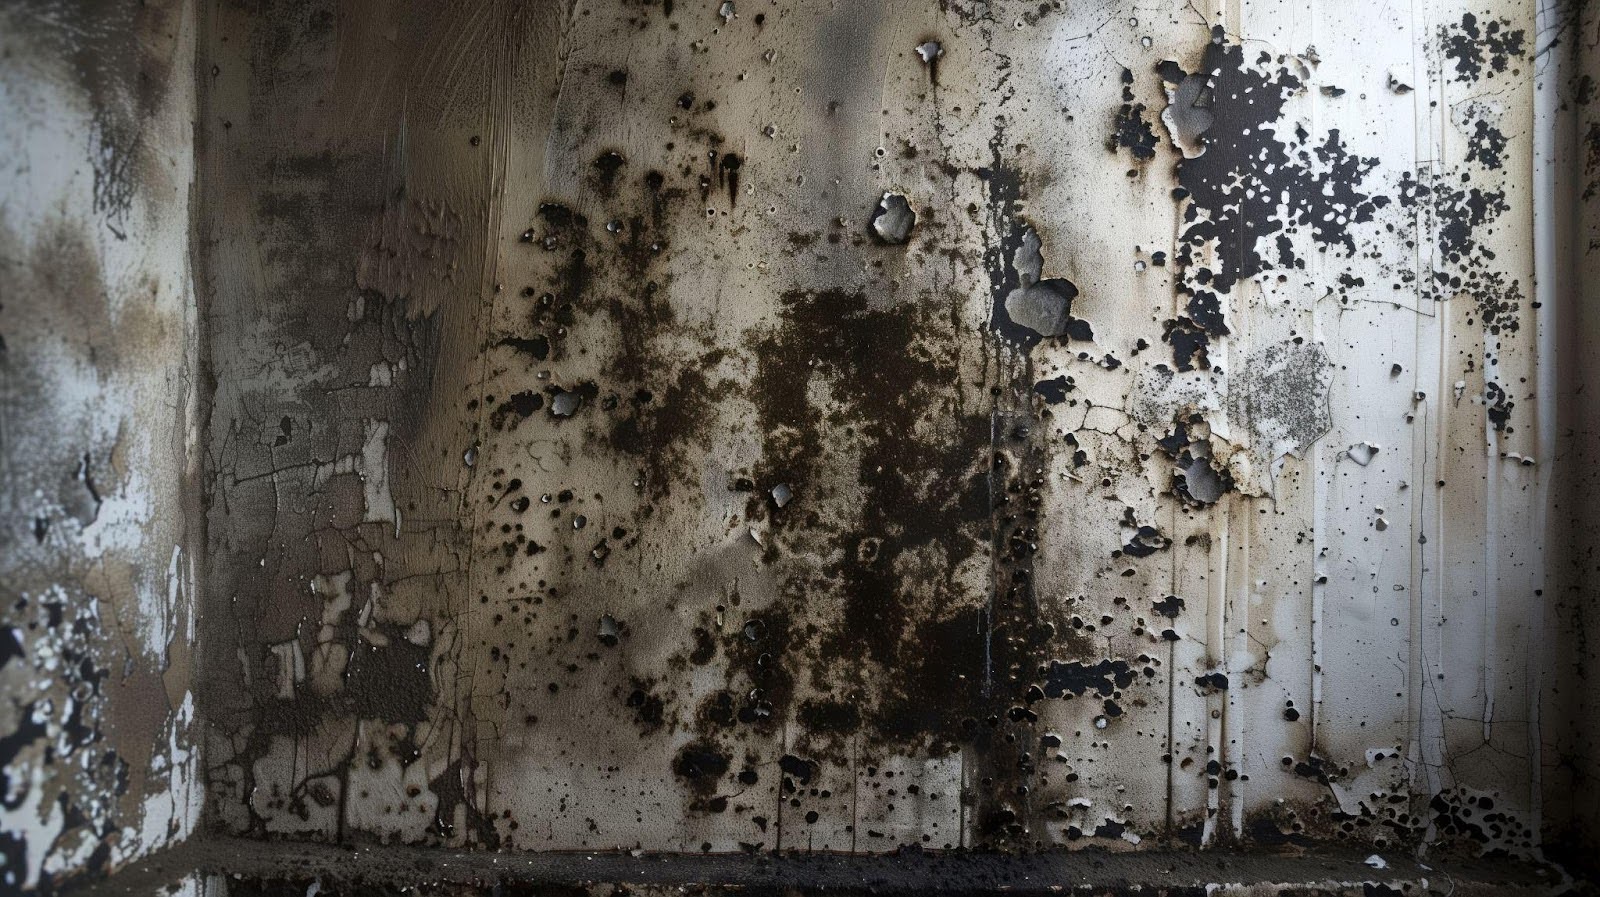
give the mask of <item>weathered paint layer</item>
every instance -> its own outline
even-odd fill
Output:
[[[196,626],[200,439],[196,295],[190,269],[196,9],[183,2],[38,3],[0,6],[0,255],[0,658],[0,893],[50,889],[108,871],[191,835],[200,811],[192,652]]]

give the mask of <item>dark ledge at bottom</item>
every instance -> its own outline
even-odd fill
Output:
[[[487,852],[399,846],[346,847],[291,841],[209,839],[194,841],[131,866],[73,894],[154,897],[191,875],[224,877],[228,895],[318,897],[395,894],[492,895],[736,894],[947,895],[1002,893],[1009,895],[1319,895],[1453,895],[1593,894],[1590,886],[1567,883],[1558,868],[1503,860],[1445,860],[1424,863],[1399,855],[1382,855],[1387,867],[1375,868],[1364,861],[1372,854],[1331,847],[1291,853],[1075,850],[1023,856],[970,853],[907,853],[879,856]]]

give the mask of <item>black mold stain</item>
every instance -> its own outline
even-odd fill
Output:
[[[489,418],[490,426],[497,430],[505,429],[509,423],[513,429],[519,421],[532,415],[545,407],[545,400],[543,394],[533,391],[523,391],[509,397],[495,408]]]
[[[1497,220],[1510,208],[1504,190],[1457,186],[1447,181],[1435,183],[1431,188],[1408,179],[1403,184],[1402,201],[1409,204],[1427,200],[1439,222],[1438,243],[1444,263],[1433,274],[1435,298],[1442,301],[1461,294],[1469,295],[1478,307],[1481,322],[1490,333],[1514,332],[1520,328],[1520,311],[1525,298],[1520,283],[1492,265],[1496,254],[1482,245],[1481,238],[1492,231]]]
[[[607,419],[596,435],[612,452],[641,468],[644,494],[654,503],[670,494],[673,483],[693,479],[686,468],[687,448],[703,444],[709,435],[702,426],[717,402],[731,393],[733,382],[720,380],[712,373],[727,354],[699,334],[690,333],[677,319],[670,297],[670,278],[660,267],[673,245],[674,224],[689,190],[668,182],[665,174],[653,170],[646,173],[631,201],[637,209],[622,216],[620,239],[610,250],[598,252],[595,257],[610,287],[603,297],[596,297],[621,343],[604,368],[610,392],[605,399]],[[721,156],[716,169],[734,197],[744,161],[732,153]],[[686,357],[674,344],[681,340],[706,347],[699,355]]]
[[[1473,13],[1464,13],[1459,24],[1440,27],[1441,42],[1446,58],[1454,63],[1454,81],[1471,82],[1507,72],[1513,61],[1520,61],[1525,51],[1525,32],[1521,29],[1513,29],[1508,18],[1492,19],[1482,22]]]
[[[534,360],[541,361],[546,360],[550,353],[550,340],[541,334],[529,338],[509,337],[499,340],[499,345],[508,347],[531,356]]]
[[[1103,659],[1090,665],[1077,661],[1064,662],[1056,660],[1051,660],[1044,676],[1042,687],[1045,697],[1060,698],[1068,695],[1081,696],[1091,691],[1098,696],[1108,698],[1116,695],[1123,689],[1133,685],[1137,673],[1127,661],[1118,659]]]
[[[730,152],[722,155],[717,165],[717,179],[719,185],[725,185],[728,192],[730,206],[736,205],[737,201],[743,160],[741,156]]]
[[[1144,558],[1170,547],[1172,543],[1170,539],[1162,535],[1157,528],[1147,525],[1140,525],[1133,536],[1120,550],[1120,554],[1114,551],[1113,556],[1124,556],[1136,558]]]
[[[431,647],[414,644],[406,638],[405,627],[386,623],[375,627],[376,636],[370,634],[358,640],[351,653],[344,681],[344,698],[350,712],[361,718],[414,726],[424,721],[435,698],[435,689],[431,673]]]
[[[1021,173],[1007,166],[1002,155],[1004,138],[1002,129],[998,129],[990,144],[992,165],[978,173],[986,185],[988,197],[987,224],[990,240],[984,251],[985,267],[989,275],[992,308],[989,326],[1005,341],[1029,350],[1040,341],[1039,334],[1012,321],[1005,307],[1006,298],[1022,285],[1013,261],[1022,247],[1025,227],[1013,220],[1019,214],[1023,188],[1023,179]]]
[[[1286,100],[1306,87],[1283,60],[1263,52],[1247,63],[1242,45],[1230,43],[1218,27],[1206,47],[1200,71],[1206,73],[1203,86],[1191,87],[1194,77],[1170,62],[1157,67],[1159,74],[1210,115],[1210,124],[1197,135],[1204,149],[1197,157],[1181,158],[1176,164],[1179,186],[1173,197],[1183,204],[1179,247],[1173,262],[1180,268],[1179,294],[1187,297],[1186,314],[1164,323],[1164,339],[1172,345],[1178,370],[1209,367],[1206,349],[1211,338],[1228,334],[1224,304],[1238,282],[1277,268],[1304,267],[1288,235],[1305,231],[1317,246],[1353,255],[1357,249],[1350,227],[1367,222],[1390,200],[1364,192],[1361,185],[1378,161],[1348,154],[1335,129],[1316,142],[1301,128],[1287,134],[1282,123]]]
[[[1146,117],[1146,106],[1142,103],[1136,103],[1130,86],[1134,80],[1132,71],[1125,68],[1122,73],[1123,89],[1123,103],[1117,111],[1110,140],[1112,149],[1128,149],[1135,160],[1144,161],[1154,158],[1158,141],[1150,123]]]
[[[1515,851],[1526,851],[1534,848],[1538,833],[1530,829],[1512,814],[1500,809],[1493,794],[1475,794],[1464,788],[1446,788],[1431,798],[1428,805],[1433,814],[1433,822],[1444,836],[1474,841],[1483,846],[1485,856],[1510,856]]]
[[[707,742],[694,742],[681,748],[672,764],[673,772],[689,783],[696,792],[702,794],[713,793],[722,777],[729,771],[731,761],[728,755]]]
[[[1061,404],[1067,400],[1067,395],[1077,387],[1072,377],[1063,375],[1052,379],[1038,381],[1034,386],[1034,390],[1043,400],[1047,404]]]
[[[1470,162],[1475,162],[1489,169],[1501,169],[1503,165],[1503,157],[1509,142],[1505,135],[1497,128],[1480,119],[1474,121],[1472,134],[1468,137],[1466,159]]]
[[[626,159],[617,151],[608,151],[597,157],[592,164],[594,176],[594,186],[602,197],[610,198],[615,195],[619,177],[626,163]],[[625,74],[622,81],[626,81]]]
[[[812,686],[823,693],[808,706],[823,738],[862,726],[876,739],[909,742],[958,738],[950,728],[949,688],[970,690],[981,676],[978,621],[960,607],[964,597],[952,591],[951,573],[979,549],[988,511],[982,464],[990,433],[987,415],[949,405],[948,391],[958,377],[957,365],[934,344],[953,323],[922,302],[881,306],[865,293],[830,290],[783,294],[781,327],[754,344],[758,364],[754,385],[759,424],[767,436],[755,483],[788,484],[809,498],[780,509],[758,488],[747,498],[746,514],[771,526],[766,558],[781,565],[790,542],[797,551],[810,546],[829,561],[820,568],[786,568],[785,603],[802,607],[825,595],[840,603],[838,620],[815,638],[795,642],[796,657],[773,650],[773,664],[796,672],[809,667]],[[861,520],[842,528],[817,515],[834,488],[824,463],[845,426],[863,442],[854,475],[860,491]],[[933,551],[941,559],[922,573],[904,574],[903,559]],[[810,384],[821,381],[835,399],[830,411],[813,404]],[[917,437],[932,409],[939,409],[941,440]]]
[[[1485,384],[1485,397],[1486,415],[1495,429],[1504,432],[1514,432],[1514,428],[1508,426],[1511,414],[1516,404],[1509,397],[1503,387],[1497,382],[1491,381]]]

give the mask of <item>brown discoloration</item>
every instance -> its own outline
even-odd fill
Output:
[[[219,597],[209,621],[206,701],[213,728],[213,811],[218,822],[241,830],[337,836],[348,828],[394,830],[415,838],[485,837],[473,777],[470,663],[459,662],[470,582],[468,541],[477,500],[463,490],[474,470],[465,462],[487,410],[468,404],[493,280],[485,261],[495,235],[484,228],[501,199],[487,185],[505,135],[474,141],[484,124],[472,111],[503,95],[516,27],[463,71],[446,54],[434,16],[401,5],[374,3],[360,9],[312,8],[306,15],[213,8],[201,66],[216,73],[205,83],[203,213],[206,288],[230,301],[211,305],[206,335],[219,392],[211,415],[211,594]],[[426,788],[387,808],[367,802],[373,770]],[[301,48],[298,82],[268,76],[290,46]],[[304,749],[317,753],[323,774],[310,789],[292,759]],[[349,23],[370,18],[394,21],[404,54],[378,32]],[[260,247],[247,271],[231,263],[233,246]],[[476,22],[453,19],[458,36],[489,39]],[[305,90],[325,97],[318,111],[307,111]],[[408,74],[391,82],[374,73],[390,69]],[[441,65],[461,75],[440,80]],[[344,576],[343,589],[321,586]]]

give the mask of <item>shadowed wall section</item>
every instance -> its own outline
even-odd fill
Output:
[[[473,527],[483,497],[473,492],[477,385],[486,377],[489,315],[497,277],[492,253],[501,227],[510,109],[532,109],[549,100],[509,90],[520,66],[524,85],[552,83],[553,46],[541,46],[540,5],[290,4],[215,7],[205,33],[201,235],[211,312],[206,328],[216,389],[210,459],[213,614],[208,620],[206,696],[212,719],[208,761],[220,821],[239,831],[330,837],[350,831],[452,839],[482,828],[478,745],[494,734],[480,730],[469,640],[483,605],[471,591]]]

